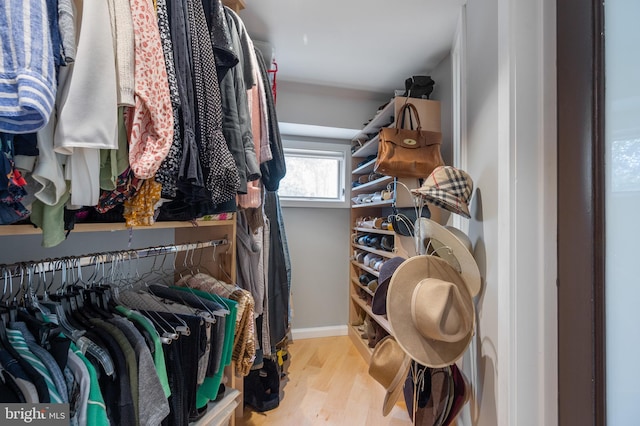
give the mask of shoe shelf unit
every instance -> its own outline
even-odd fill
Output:
[[[394,178],[389,176],[383,176],[368,182],[360,185],[352,189],[352,194],[358,194],[369,193],[382,190],[389,189],[389,185],[394,183]],[[357,204],[352,207],[357,208],[366,206],[366,204]]]
[[[379,141],[378,134],[381,127],[394,127],[394,116],[408,98],[396,97],[378,110],[374,117],[352,140],[351,170],[352,184],[351,194],[352,200],[350,219],[351,225],[350,253],[351,253],[349,285],[349,321],[348,334],[363,357],[368,362],[377,340],[371,334],[372,324],[378,331],[383,330],[383,334],[393,334],[386,316],[373,314],[371,307],[373,297],[377,280],[381,263],[388,259],[398,256],[407,258],[416,254],[414,238],[399,235],[384,225],[375,228],[363,226],[363,218],[382,218],[384,222],[393,212],[393,206],[402,207],[410,207],[414,205],[412,196],[406,188],[417,188],[420,183],[418,179],[378,175],[374,170]],[[416,106],[424,130],[440,131],[440,103],[436,101],[411,98],[407,100]],[[383,237],[392,242],[391,246],[382,247],[380,243]]]
[[[352,172],[352,174],[368,174],[372,172],[373,172],[376,160],[375,158],[374,158],[355,168]]]

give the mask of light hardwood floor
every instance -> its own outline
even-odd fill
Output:
[[[395,406],[390,414],[385,417],[381,414],[385,392],[384,388],[367,373],[368,365],[357,351],[347,336],[324,338],[297,340],[289,345],[289,361],[287,378],[281,382],[281,401],[279,407],[265,413],[254,412],[247,406],[244,411],[244,418],[236,418],[236,424],[249,426],[258,425],[301,426],[324,425],[338,426],[342,425],[393,426],[403,426],[412,425],[401,397],[401,402]]]

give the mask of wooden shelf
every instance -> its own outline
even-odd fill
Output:
[[[354,302],[362,309],[366,312],[366,314],[372,318],[386,331],[390,334],[392,334],[390,324],[385,316],[378,315],[374,314],[371,309],[371,307],[366,304],[366,302],[359,298],[356,294],[352,294],[351,297]]]
[[[379,276],[379,272],[365,265],[354,260],[351,260],[352,264],[365,271],[368,272],[377,277]]]
[[[356,231],[371,233],[381,234],[388,235],[394,235],[395,233],[394,231],[371,228],[367,228],[355,227],[353,229]]]
[[[356,221],[364,217],[374,218],[385,217],[392,213],[394,204],[400,207],[411,207],[415,205],[412,195],[408,189],[419,187],[420,183],[417,178],[400,178],[386,177],[351,188],[352,197],[382,191],[390,182],[394,192],[392,199],[375,202],[356,204],[352,203],[350,211],[352,230],[349,246],[351,252],[358,251],[371,253],[384,259],[396,257],[407,258],[416,254],[414,238],[399,236],[391,230],[364,228],[356,225]],[[368,176],[374,169],[380,141],[379,132],[382,127],[396,128],[395,118],[397,113],[406,102],[410,101],[416,108],[423,130],[441,131],[440,101],[436,101],[396,96],[376,113],[374,117],[352,140],[352,147],[358,146],[352,154],[352,180],[357,180],[362,176]],[[390,334],[393,334],[389,322],[385,316],[374,315],[369,305],[357,295],[364,295],[363,288],[367,295],[374,293],[359,283],[359,275],[366,272],[378,278],[380,273],[352,259],[349,278],[349,323],[355,323],[364,314]],[[361,245],[353,241],[353,236],[361,233],[366,233],[382,235],[393,235],[394,247],[393,253]],[[372,349],[368,347],[368,342],[362,339],[358,330],[350,325],[348,333],[356,347],[366,361],[370,360]],[[433,219],[438,217],[438,209],[434,207],[431,211]]]
[[[380,250],[370,247],[367,246],[354,244],[353,247],[362,250],[384,257],[389,258],[395,257],[397,255],[393,252],[392,252],[384,250]]]
[[[375,295],[374,294],[374,292],[372,291],[367,287],[361,284],[354,279],[352,279],[352,283],[364,291],[371,296]]]
[[[212,227],[227,226],[231,225],[235,219],[233,215],[229,220],[198,220],[194,222],[180,221],[163,221],[154,223],[152,226],[136,226],[132,228],[135,230],[151,230],[164,229],[187,228]],[[116,223],[76,223],[72,232],[107,232],[124,231],[129,229],[124,222],[118,222]],[[19,235],[28,235],[41,234],[42,230],[32,225],[2,225],[0,228],[0,236]]]
[[[360,147],[359,149],[352,153],[352,158],[365,158],[371,155],[377,155],[378,149],[379,135],[377,134],[374,136]]]
[[[352,171],[352,175],[359,175],[368,174],[372,172],[373,172],[376,161],[376,159],[374,159],[370,161],[357,168]]]
[[[381,190],[386,189],[389,183],[393,182],[394,178],[389,176],[384,176],[377,179],[355,187],[353,187],[351,191],[353,193],[351,194],[364,192],[368,190],[369,191]]]
[[[350,207],[354,208],[363,208],[381,206],[391,206],[394,202],[393,198],[389,200],[385,200],[380,202],[375,202],[359,204],[355,204]]]
[[[352,341],[354,345],[358,351],[364,359],[366,363],[369,363],[373,350],[368,347],[368,342],[363,339],[360,335],[360,331],[358,330],[356,326],[348,325],[348,334]]]
[[[352,140],[360,140],[366,138],[368,134],[374,133],[379,131],[379,129],[388,125],[394,121],[395,117],[395,104],[392,98],[382,109],[377,111],[373,119],[368,123],[364,127]]]

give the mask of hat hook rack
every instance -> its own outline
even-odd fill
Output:
[[[413,194],[410,189],[405,183],[396,178],[395,180],[387,184],[387,190],[392,191],[394,190],[394,186],[395,186],[399,185],[405,189],[410,196],[413,202],[416,209],[418,208],[422,208],[424,205],[421,198]]]
[[[412,360],[410,370],[412,376],[413,384],[413,391],[412,395],[413,399],[412,404],[413,409],[412,412],[412,423],[415,424],[418,402],[418,397],[420,393],[424,392],[425,382],[425,374],[428,368],[419,364],[415,361]]]
[[[437,255],[437,252],[440,250],[446,250],[449,255],[453,255],[453,251],[448,247],[439,247],[439,248],[432,250],[434,251],[430,254],[433,255]]]
[[[453,250],[448,246],[443,246],[436,248],[434,248],[430,240],[426,247],[426,250],[429,255],[437,255],[439,250],[446,250],[447,254],[449,255],[453,255]],[[431,249],[431,251],[429,254],[429,249]]]

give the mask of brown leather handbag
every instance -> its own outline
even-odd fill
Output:
[[[395,128],[382,128],[379,132],[378,154],[374,170],[387,176],[402,177],[425,178],[430,175],[434,168],[444,165],[440,150],[442,134],[437,132],[422,130],[416,106],[407,101],[398,111]],[[409,110],[409,128],[404,128],[407,110]],[[415,116],[417,128],[413,128],[413,116]]]

